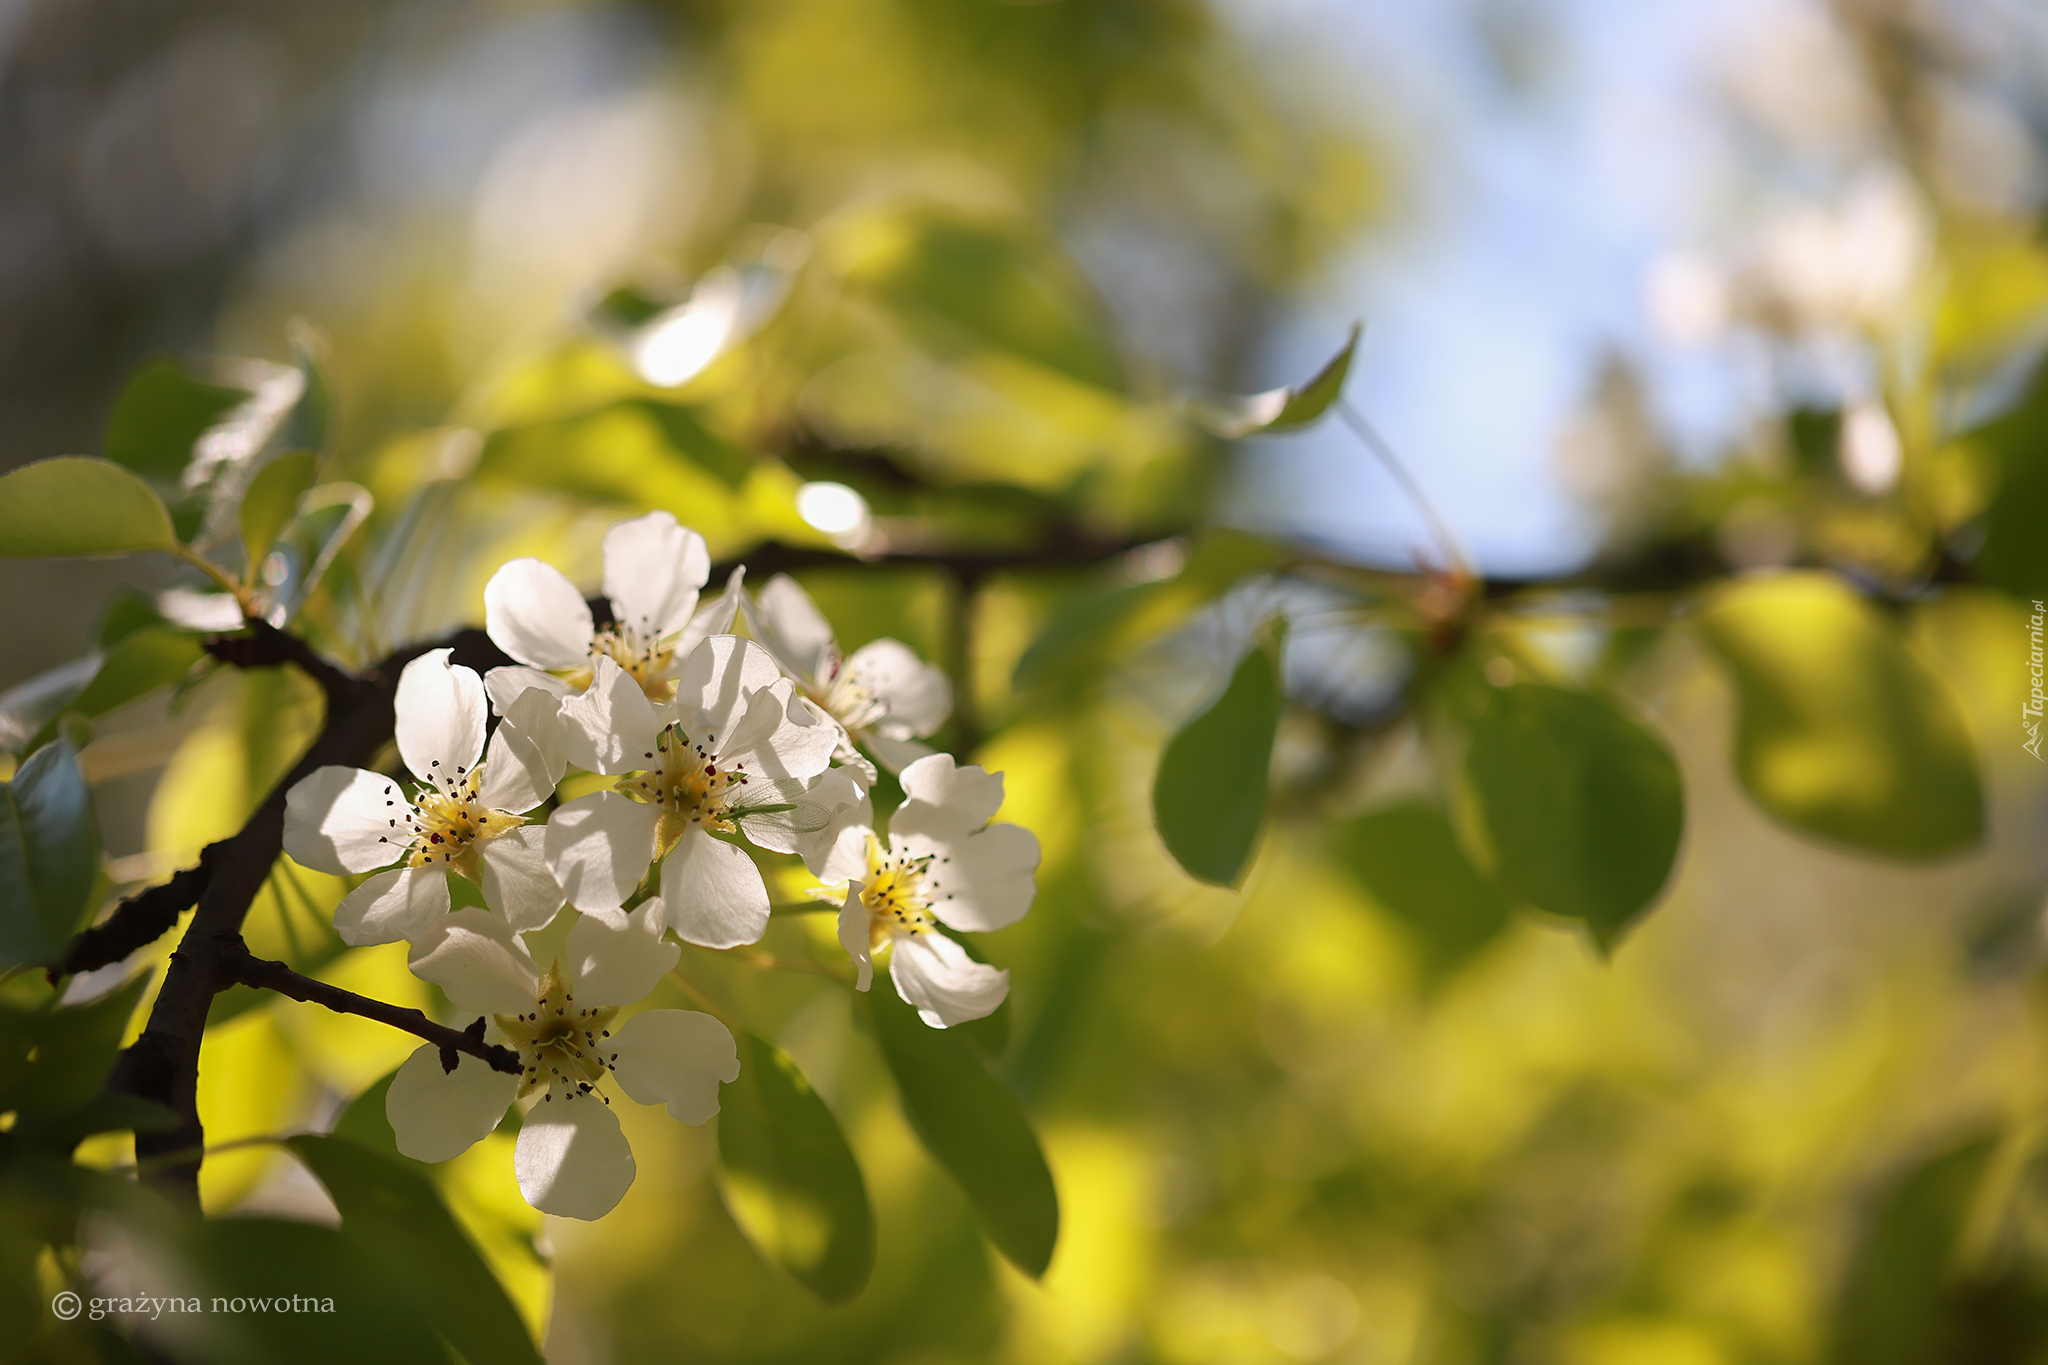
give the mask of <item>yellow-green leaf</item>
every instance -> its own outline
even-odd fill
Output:
[[[290,1139],[288,1144],[324,1185],[342,1218],[341,1230],[365,1259],[379,1261],[408,1290],[422,1316],[468,1360],[539,1365],[540,1357],[508,1294],[446,1208],[432,1183],[409,1162],[392,1161],[346,1138],[306,1134]]]
[[[1239,665],[1221,698],[1185,725],[1166,746],[1154,779],[1153,806],[1156,827],[1169,852],[1192,877],[1220,886],[1236,886],[1252,856],[1265,810],[1271,756],[1281,710],[1278,670],[1270,647],[1253,648]]]
[[[158,356],[144,363],[130,378],[115,401],[102,439],[106,457],[140,473],[167,480],[177,480],[190,461],[194,445],[202,435],[249,395],[246,390],[203,381],[170,357]]]
[[[1984,831],[1984,799],[1972,742],[1955,700],[1906,645],[1898,630],[1841,581],[1825,573],[1801,572],[1737,582],[1718,593],[1698,618],[1703,636],[1729,669],[1739,693],[1733,764],[1746,791],[1774,817],[1803,832],[1868,852],[1906,859],[1939,858],[1977,845]]]
[[[1377,904],[1406,928],[1416,945],[1423,974],[1432,980],[1449,974],[1479,950],[1509,922],[1513,906],[1471,863],[1444,814],[1432,807],[1411,802],[1376,810],[1339,825],[1332,831],[1334,848],[1344,866],[1353,872]]]
[[[0,784],[0,967],[53,961],[88,911],[99,852],[99,836],[91,797],[70,741],[61,739],[37,750],[18,768],[11,782]]]
[[[110,460],[66,456],[31,463],[0,477],[0,558],[22,558],[111,555],[171,549],[177,544],[169,513],[158,494],[140,477]]]
[[[875,1226],[863,1177],[833,1115],[786,1052],[751,1033],[739,1037],[740,1078],[722,1088],[718,1130],[721,1193],[736,1222],[763,1254],[829,1303],[840,1303],[858,1294],[870,1278],[875,1256]]]
[[[264,560],[280,533],[295,517],[300,500],[315,480],[317,459],[311,452],[301,451],[281,455],[263,467],[252,480],[241,502],[240,527],[251,578]]]
[[[1677,762],[1655,734],[1611,704],[1589,694],[1524,683],[1498,691],[1474,728],[1465,772],[1498,877],[1529,904],[1554,914],[1582,920],[1605,951],[1659,895],[1673,866],[1683,826],[1683,793]]]
[[[955,1029],[933,1029],[883,981],[867,995],[877,1037],[912,1126],[929,1153],[952,1174],[968,1198],[986,1235],[1017,1268],[1034,1277],[1044,1275],[1059,1235],[1059,1205],[1049,1168],[1023,1109],[1011,1092],[989,1071],[979,1050]]]
[[[1302,428],[1319,419],[1341,394],[1361,333],[1361,326],[1354,323],[1344,346],[1305,383],[1249,395],[1216,395],[1187,401],[1188,415],[1215,434],[1230,439]]]

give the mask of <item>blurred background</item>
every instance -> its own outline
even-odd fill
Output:
[[[538,552],[591,579],[598,531],[622,508],[667,505],[729,557],[759,540],[1024,543],[1055,522],[1112,537],[1220,523],[1311,548],[1333,565],[1408,571],[1436,556],[1426,521],[1340,423],[1220,449],[1174,419],[1180,395],[1298,381],[1366,322],[1349,386],[1489,579],[1673,583],[1697,574],[1822,564],[1878,591],[1969,720],[1990,803],[1983,848],[1931,867],[1823,847],[1773,824],[1729,772],[1730,688],[1682,630],[1659,636],[1615,680],[1679,752],[1691,818],[1667,899],[1611,961],[1533,916],[1448,950],[1371,894],[1344,821],[1433,786],[1430,735],[1392,703],[1413,665],[1391,633],[1296,631],[1289,683],[1322,717],[1282,732],[1282,812],[1243,896],[1197,887],[1166,860],[1145,810],[1154,753],[1217,667],[1201,628],[1167,638],[1084,691],[1012,684],[1059,588],[1023,574],[983,582],[966,649],[942,578],[845,568],[804,575],[847,646],[894,634],[962,673],[959,741],[1010,781],[1004,817],[1034,827],[1048,851],[1038,909],[988,948],[1013,973],[1014,1023],[998,1068],[1034,1111],[1063,1197],[1063,1241],[1042,1285],[1000,1263],[910,1135],[839,987],[689,952],[684,971],[794,1053],[845,1123],[878,1201],[882,1260],[864,1298],[827,1310],[757,1257],[717,1200],[707,1136],[627,1114],[641,1179],[601,1225],[539,1224],[487,1143],[451,1193],[566,1365],[619,1361],[1566,1362],[1577,1365],[2048,1360],[2041,904],[2048,877],[2048,782],[2020,745],[2029,613],[2048,533],[2012,501],[2048,413],[2032,377],[2048,325],[2048,11],[2022,0],[1383,0],[770,0],[655,3],[11,0],[0,28],[0,465],[98,450],[123,381],[159,353],[252,393],[300,344],[332,380],[332,456],[378,505],[359,574],[375,606],[322,624],[363,650],[479,617],[481,582],[508,553]],[[116,716],[88,755],[111,851],[147,877],[236,825],[290,749],[257,731],[306,699],[221,677],[178,713]],[[242,1012],[209,1035],[215,1139],[321,1123],[410,1049],[289,1003]],[[0,563],[1,689],[87,652],[108,593],[177,582],[167,565]],[[297,1209],[309,1196],[284,1160],[249,1150],[208,1164],[211,1208]],[[789,490],[825,478],[860,489],[873,522],[792,515]],[[402,958],[363,953],[348,984],[406,1001]],[[1173,545],[1119,563],[1126,584],[1175,572]],[[1544,642],[1563,675],[1596,643],[1566,631]],[[778,921],[781,956],[831,948]]]

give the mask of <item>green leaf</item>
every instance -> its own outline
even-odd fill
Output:
[[[100,1093],[118,1055],[123,1034],[149,981],[146,973],[104,997],[82,1006],[31,1011],[0,1010],[0,1112],[15,1110],[25,1114],[61,1114],[89,1104]]]
[[[21,766],[10,783],[0,785],[0,965],[37,964],[55,960],[88,911],[99,852],[99,837],[90,794],[70,741],[61,738],[38,749]]]
[[[1304,384],[1247,395],[1221,395],[1187,400],[1186,409],[1193,419],[1217,435],[1227,439],[1299,429],[1317,421],[1340,396],[1362,332],[1361,325],[1354,323],[1344,346]]]
[[[729,489],[739,490],[754,468],[754,458],[710,431],[690,407],[678,404],[648,402],[637,405],[656,420],[671,448],[717,478]]]
[[[103,451],[109,459],[147,476],[169,481],[179,478],[189,461],[195,442],[229,410],[247,398],[246,390],[203,382],[171,358],[159,356],[143,364],[130,379],[114,403],[104,434]]]
[[[366,1257],[375,1258],[409,1288],[420,1312],[453,1347],[470,1361],[539,1363],[540,1357],[509,1297],[442,1202],[431,1180],[346,1139],[304,1134],[286,1143],[323,1183],[342,1217],[342,1231]]]
[[[1989,581],[2027,602],[2048,595],[2048,537],[2041,533],[2048,521],[2048,361],[2038,365],[2022,398],[2010,410],[1966,435],[1964,440],[1988,460],[1996,474],[1996,490],[1982,514],[1984,538],[1975,565]]]
[[[1844,1278],[1824,1359],[1827,1365],[1920,1365],[1924,1362],[1966,1360],[1976,1354],[1963,1346],[1972,1337],[1971,1318],[1982,1319],[1985,1303],[1957,1283],[1956,1252],[1976,1196],[2000,1144],[1994,1136],[1977,1136],[1926,1160],[1904,1173],[1878,1200]]]
[[[26,747],[37,752],[72,718],[97,718],[159,689],[181,682],[205,656],[193,634],[167,625],[148,625],[127,634],[108,652],[90,681],[39,728]]]
[[[1444,814],[1418,802],[1376,810],[1335,827],[1332,842],[1343,864],[1352,871],[1374,900],[1407,929],[1417,949],[1426,978],[1442,979],[1475,954],[1509,922],[1513,906],[1471,863]]]
[[[1056,1190],[1035,1133],[1017,1099],[988,1069],[977,1049],[954,1030],[932,1028],[884,982],[866,995],[880,1048],[898,1087],[905,1113],[929,1154],[951,1173],[969,1200],[985,1233],[1007,1259],[1028,1275],[1040,1278],[1048,1266],[1058,1237],[1059,1209]]]
[[[1271,757],[1283,702],[1271,646],[1253,648],[1239,665],[1221,698],[1187,723],[1166,746],[1154,780],[1153,807],[1156,826],[1168,850],[1191,877],[1220,886],[1237,886],[1251,858],[1264,815]]]
[[[1122,586],[1079,596],[1053,619],[1020,658],[1013,681],[1018,690],[1030,690],[1060,680],[1097,679],[1111,660],[1182,624],[1190,614],[1249,577],[1270,570],[1280,559],[1272,544],[1234,530],[1211,530],[1197,538],[1181,571],[1170,579]]]
[[[986,346],[1010,353],[1103,389],[1120,390],[1124,381],[1122,366],[1103,320],[1081,283],[1058,257],[997,226],[942,215],[916,215],[896,224],[898,250],[878,253],[849,272],[849,283],[869,289],[933,353],[944,356]]]
[[[418,1301],[439,1293],[441,1268],[428,1279],[410,1285],[400,1278],[381,1248],[371,1247],[345,1229],[259,1217],[208,1219],[189,1232],[181,1265],[199,1280],[184,1292],[199,1295],[204,1309],[213,1310],[216,1295],[229,1301],[222,1311],[189,1315],[177,1325],[189,1330],[189,1345],[176,1358],[234,1365],[364,1365],[447,1365],[448,1353]]]
[[[1653,902],[1669,878],[1683,826],[1683,795],[1678,765],[1657,735],[1609,703],[1588,694],[1523,683],[1498,692],[1474,729],[1466,764],[1466,777],[1500,879],[1527,902],[1547,912],[1584,921],[1601,949],[1610,951],[1625,929]]]
[[[0,476],[0,558],[23,558],[113,555],[151,551],[170,551],[176,544],[169,513],[158,494],[139,477],[109,460],[66,456],[32,463]]]
[[[1824,573],[1788,573],[1734,583],[1717,594],[1698,618],[1703,635],[1731,672],[1738,692],[1739,714],[1733,762],[1744,788],[1771,815],[1802,832],[1868,852],[1904,859],[1934,859],[1977,846],[1984,832],[1984,799],[1971,737],[1947,688],[1910,651],[1896,629],[1838,579]]]
[[[489,436],[473,475],[481,481],[557,490],[580,498],[627,507],[735,509],[730,479],[746,456],[717,441],[695,419],[666,404],[623,402],[578,417],[542,421],[498,430]]]
[[[164,619],[156,607],[154,598],[133,588],[123,588],[108,600],[95,636],[95,645],[102,651],[110,650],[131,634],[146,627],[164,624]]]
[[[829,1303],[844,1302],[859,1293],[871,1276],[875,1255],[875,1227],[864,1179],[833,1115],[786,1052],[753,1034],[740,1034],[741,1070],[738,1080],[723,1087],[718,1127],[721,1193],[735,1221],[763,1254]]]
[[[240,506],[240,528],[251,579],[275,543],[277,536],[296,515],[300,499],[315,481],[317,458],[309,451],[295,451],[275,458],[254,475]]]

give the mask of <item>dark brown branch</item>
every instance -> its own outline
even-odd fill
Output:
[[[242,944],[223,949],[219,966],[230,982],[275,991],[298,1001],[317,1004],[335,1012],[356,1015],[408,1032],[441,1049],[444,1070],[454,1071],[457,1052],[477,1057],[499,1072],[516,1075],[522,1071],[518,1053],[507,1047],[483,1042],[484,1020],[480,1017],[467,1030],[458,1030],[433,1022],[417,1009],[401,1008],[306,977],[280,962],[257,958]]]
[[[235,961],[248,955],[240,936],[244,918],[281,852],[286,795],[297,782],[324,765],[364,766],[394,734],[393,696],[403,665],[434,647],[453,647],[455,662],[482,669],[508,662],[479,630],[467,630],[438,641],[419,642],[394,653],[360,678],[323,664],[315,675],[327,696],[327,713],[320,733],[298,763],[275,786],[241,830],[217,845],[191,923],[171,960],[145,1031],[121,1056],[108,1088],[164,1104],[180,1117],[174,1128],[136,1135],[137,1160],[164,1159],[157,1178],[195,1197],[199,1157],[206,1143],[196,1101],[199,1052],[213,995],[236,983]],[[273,638],[265,626],[242,638],[252,666],[299,661],[299,647]]]
[[[1159,533],[1140,537],[1108,539],[1061,537],[1033,546],[1002,550],[976,550],[961,548],[896,548],[860,555],[822,547],[789,545],[778,541],[762,542],[740,558],[714,566],[710,582],[718,585],[734,566],[746,565],[750,583],[771,574],[819,567],[920,566],[945,570],[956,575],[980,578],[994,572],[1040,569],[1083,568],[1108,560],[1163,538]]]
[[[259,618],[246,619],[244,632],[208,637],[201,646],[213,657],[240,669],[247,669],[294,664],[320,687],[331,705],[360,681],[322,657],[301,638],[282,630]]]
[[[170,879],[125,898],[107,918],[74,936],[60,960],[49,970],[50,979],[87,972],[119,962],[169,931],[185,911],[195,906],[210,878],[212,864],[226,844],[222,842],[209,845],[202,851],[198,863],[173,874]]]

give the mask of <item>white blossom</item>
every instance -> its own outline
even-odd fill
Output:
[[[951,688],[943,671],[920,660],[907,645],[890,638],[874,640],[842,659],[833,631],[808,594],[788,575],[775,575],[753,596],[741,593],[740,604],[749,632],[771,653],[791,679],[843,729],[845,736],[837,758],[874,776],[854,745],[864,745],[886,767],[895,772],[934,751],[917,741],[935,732],[951,711]]]
[[[565,900],[543,857],[543,828],[526,824],[523,815],[546,801],[565,769],[550,716],[553,697],[533,690],[513,700],[485,750],[488,698],[475,670],[449,663],[450,649],[426,652],[405,667],[395,694],[396,740],[401,758],[419,784],[410,797],[397,781],[378,773],[340,766],[323,766],[288,792],[283,841],[285,851],[306,867],[337,874],[376,871],[336,907],[335,928],[345,942],[356,947],[415,938],[441,919],[451,904],[447,872],[457,872],[480,885],[485,902],[514,929],[536,929],[550,922]]]
[[[588,689],[598,660],[609,659],[626,672],[658,703],[671,698],[678,664],[704,637],[730,628],[741,594],[741,574],[736,570],[722,596],[699,612],[699,595],[709,575],[710,558],[703,538],[659,510],[609,527],[603,542],[603,590],[612,607],[614,623],[599,631],[583,593],[556,568],[532,557],[510,560],[495,573],[484,590],[488,636],[519,664],[492,670],[487,680],[492,699],[501,709],[528,688],[540,688],[561,699]]]
[[[959,766],[949,755],[935,754],[911,763],[900,775],[906,800],[892,816],[886,836],[873,828],[871,810],[865,807],[843,819],[819,876],[828,883],[846,882],[837,935],[856,965],[858,990],[870,989],[874,955],[888,948],[890,974],[898,992],[933,1027],[947,1027],[992,1013],[1007,995],[1008,973],[975,961],[938,927],[985,933],[1021,920],[1033,901],[1040,850],[1034,834],[1014,824],[989,824],[1003,800],[1002,777],[975,766]]]
[[[520,1128],[513,1165],[523,1197],[544,1213],[593,1220],[613,1209],[636,1177],[634,1157],[602,1085],[612,1079],[636,1103],[664,1105],[677,1121],[700,1125],[719,1111],[718,1085],[738,1078],[735,1040],[721,1022],[700,1012],[667,1009],[643,1010],[615,1027],[620,1008],[641,1001],[676,963],[680,949],[662,939],[663,908],[652,899],[629,914],[585,915],[568,931],[564,960],[542,971],[519,936],[503,921],[471,909],[445,916],[412,945],[409,964],[417,975],[440,986],[461,1012],[490,1017],[484,1038],[517,1051],[520,1075],[501,1073],[475,1057],[460,1055],[454,1072],[444,1071],[439,1048],[423,1045],[400,1068],[387,1092],[386,1112],[402,1154],[433,1163],[456,1156],[495,1128],[510,1105],[538,1093]]]
[[[570,763],[594,773],[620,777],[614,788],[567,802],[549,820],[544,848],[548,865],[578,909],[612,910],[622,906],[656,860],[660,860],[660,891],[672,928],[687,942],[718,948],[756,942],[769,922],[769,898],[760,872],[744,849],[717,836],[739,836],[758,847],[820,860],[830,848],[824,834],[836,810],[859,800],[859,789],[842,775],[820,782],[830,763],[838,731],[780,675],[766,651],[733,635],[706,639],[682,664],[673,699],[658,711],[634,680],[609,658],[599,660],[588,692],[563,701],[560,712],[561,737]]]

